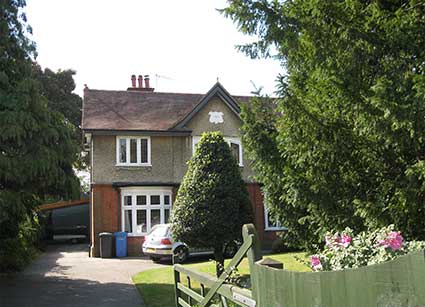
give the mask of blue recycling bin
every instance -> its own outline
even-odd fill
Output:
[[[116,257],[126,257],[127,255],[127,232],[115,232],[114,234],[115,238],[116,248]]]

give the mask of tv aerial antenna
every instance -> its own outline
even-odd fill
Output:
[[[173,81],[176,80],[172,78],[167,76],[156,74],[155,75],[155,84],[158,91],[158,79],[161,79]]]

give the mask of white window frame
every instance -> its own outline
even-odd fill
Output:
[[[230,148],[230,144],[233,143],[239,145],[239,158],[238,165],[241,167],[243,167],[243,156],[242,143],[240,138],[238,137],[224,137],[224,139],[228,144]],[[192,139],[192,156],[195,152],[195,147],[196,145],[199,141],[201,137],[202,136],[193,136]]]
[[[268,217],[269,215],[269,211],[265,205],[264,208],[264,227],[265,231],[282,231],[287,230],[287,228],[281,225],[282,224],[278,221],[277,220],[276,225],[269,225],[269,221]]]
[[[121,188],[121,230],[125,232],[125,211],[132,210],[132,226],[133,228],[131,233],[128,233],[128,236],[143,236],[147,234],[151,229],[151,210],[160,209],[160,223],[163,224],[165,223],[165,209],[169,209],[169,216],[171,216],[172,206],[172,189],[167,187],[132,187],[128,188]],[[137,232],[137,210],[146,210],[146,232]],[[160,195],[160,205],[150,205],[151,200],[150,197],[152,195]],[[146,205],[137,205],[137,197],[137,196],[146,195]],[[132,204],[129,206],[124,205],[124,200],[126,196],[131,196]],[[169,206],[164,204],[164,199],[167,194],[170,200]]]
[[[151,166],[151,140],[150,136],[142,136],[144,137],[136,136],[116,136],[116,166]],[[130,163],[130,139],[136,139],[137,144],[136,146],[137,154],[136,163]],[[148,161],[141,163],[141,140],[143,139],[147,140],[147,157]],[[126,163],[120,162],[120,140],[126,140]]]

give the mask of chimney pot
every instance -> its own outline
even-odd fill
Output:
[[[143,77],[144,76],[140,75],[138,77],[138,86],[139,88],[143,88]]]
[[[136,86],[136,77],[137,76],[133,75],[131,77],[131,83],[133,88],[137,87]]]
[[[149,82],[150,80],[149,75],[145,75],[144,78],[145,83],[145,87],[149,89],[150,88],[150,84]]]

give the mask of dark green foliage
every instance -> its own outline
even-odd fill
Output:
[[[36,214],[26,215],[24,220],[19,223],[18,236],[3,238],[1,242],[3,248],[0,252],[0,272],[11,272],[20,270],[34,258],[38,251],[37,249],[39,245],[40,235],[40,226],[38,218]]]
[[[348,226],[358,231],[392,224],[410,239],[425,240],[425,72],[425,2],[416,0],[390,1],[339,0],[335,1],[245,1],[235,0],[222,12],[237,23],[239,30],[245,33],[258,36],[258,42],[239,48],[253,57],[274,55],[286,67],[286,74],[279,77],[277,108],[271,108],[269,102],[259,99],[243,111],[245,137],[244,141],[266,195],[267,203],[289,229],[289,236],[293,244],[313,248],[327,230],[341,230]]]
[[[76,160],[73,166],[79,169],[83,169],[87,167],[87,162],[88,156],[82,154],[84,153],[82,141],[81,118],[82,120],[82,98],[73,92],[75,89],[75,83],[73,77],[76,72],[72,70],[59,70],[55,72],[47,68],[43,70],[39,65],[34,65],[34,72],[37,80],[39,81],[41,89],[41,95],[47,99],[48,107],[51,110],[61,113],[69,124],[73,126],[73,137],[75,145],[79,147]]]
[[[251,207],[246,188],[236,161],[222,135],[216,131],[203,134],[196,148],[195,154],[189,162],[189,166],[178,192],[171,220],[171,231],[175,239],[186,243],[192,247],[209,247],[215,250],[216,261],[223,267],[223,248],[225,243],[241,237],[241,231],[242,225],[252,220]]]
[[[59,70],[55,72],[47,68],[43,71],[41,67],[37,65],[35,71],[37,78],[41,85],[41,94],[48,99],[48,108],[64,115],[67,120],[77,128],[81,127],[82,105],[82,98],[73,92],[75,89],[75,83],[73,77],[76,72],[72,70]],[[81,144],[81,139],[79,141]]]
[[[1,269],[11,269],[20,268],[27,258],[23,254],[33,245],[38,223],[34,215],[35,207],[46,197],[59,197],[70,198],[79,196],[79,182],[72,168],[77,150],[72,140],[73,127],[66,121],[62,114],[48,110],[48,101],[40,94],[39,85],[34,76],[32,58],[35,49],[33,44],[26,38],[24,29],[25,21],[25,16],[18,16],[19,9],[25,5],[25,1],[1,1],[0,6],[0,166],[0,257]],[[10,262],[16,260],[15,266]]]

